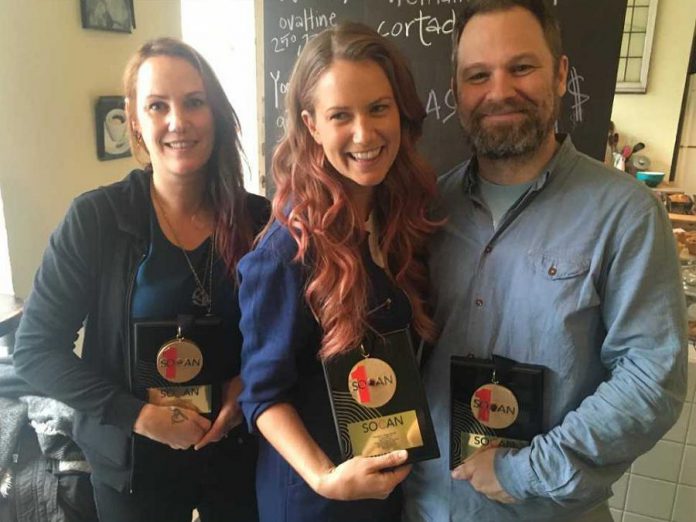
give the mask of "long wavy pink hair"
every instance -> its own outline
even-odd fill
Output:
[[[351,203],[343,178],[326,159],[322,147],[316,144],[302,120],[301,114],[304,109],[314,115],[314,90],[320,78],[335,60],[374,61],[383,69],[392,87],[400,113],[401,143],[394,163],[385,179],[375,190],[374,210],[381,225],[379,245],[395,283],[406,293],[413,310],[413,325],[418,334],[428,340],[435,338],[436,329],[426,310],[428,278],[424,257],[426,239],[439,225],[427,218],[427,206],[436,193],[436,178],[431,168],[417,153],[415,145],[422,132],[422,123],[426,114],[416,90],[413,78],[403,57],[390,42],[362,24],[346,23],[326,30],[309,42],[300,55],[292,73],[286,98],[286,131],[273,156],[272,169],[277,190],[273,202],[273,217],[287,227],[298,246],[296,260],[312,266],[304,296],[324,331],[319,356],[327,358],[357,346],[367,331],[367,301],[369,282],[360,252],[360,245],[365,236],[363,222]]]

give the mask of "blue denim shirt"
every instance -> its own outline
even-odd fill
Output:
[[[504,215],[494,231],[490,212],[477,193],[475,164],[464,164],[440,178],[441,206],[449,221],[433,241],[430,265],[435,301],[435,316],[442,334],[423,372],[443,458],[416,465],[405,484],[407,521],[471,521],[569,520],[611,496],[610,488],[637,456],[652,447],[677,419],[683,403],[686,384],[686,316],[674,241],[666,211],[648,189],[629,177],[578,152],[567,136],[556,154],[531,188]],[[535,437],[529,447],[519,450],[497,450],[494,469],[503,488],[521,502],[510,505],[499,504],[474,491],[467,481],[452,480],[449,469],[450,421],[449,356],[469,354],[486,359],[495,353],[524,363],[545,365],[544,434]]]

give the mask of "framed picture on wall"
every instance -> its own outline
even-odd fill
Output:
[[[134,25],[133,4],[133,0],[80,0],[82,28],[119,32],[130,33]]]
[[[124,99],[120,96],[103,96],[98,99],[95,110],[97,155],[99,160],[105,161],[125,157],[131,156],[131,154]]]

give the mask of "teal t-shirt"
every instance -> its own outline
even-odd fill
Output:
[[[505,214],[518,200],[536,181],[536,179],[521,184],[505,185],[496,184],[486,180],[482,177],[478,175],[478,182],[479,194],[488,207],[492,215],[494,228],[497,229],[501,219]]]

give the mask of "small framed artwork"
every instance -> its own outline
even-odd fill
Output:
[[[83,28],[117,32],[130,33],[134,26],[135,28],[133,10],[133,0],[80,0],[82,26]]]
[[[98,99],[95,110],[97,153],[98,159],[103,161],[126,157],[131,155],[128,129],[124,98],[119,96],[103,96]]]

